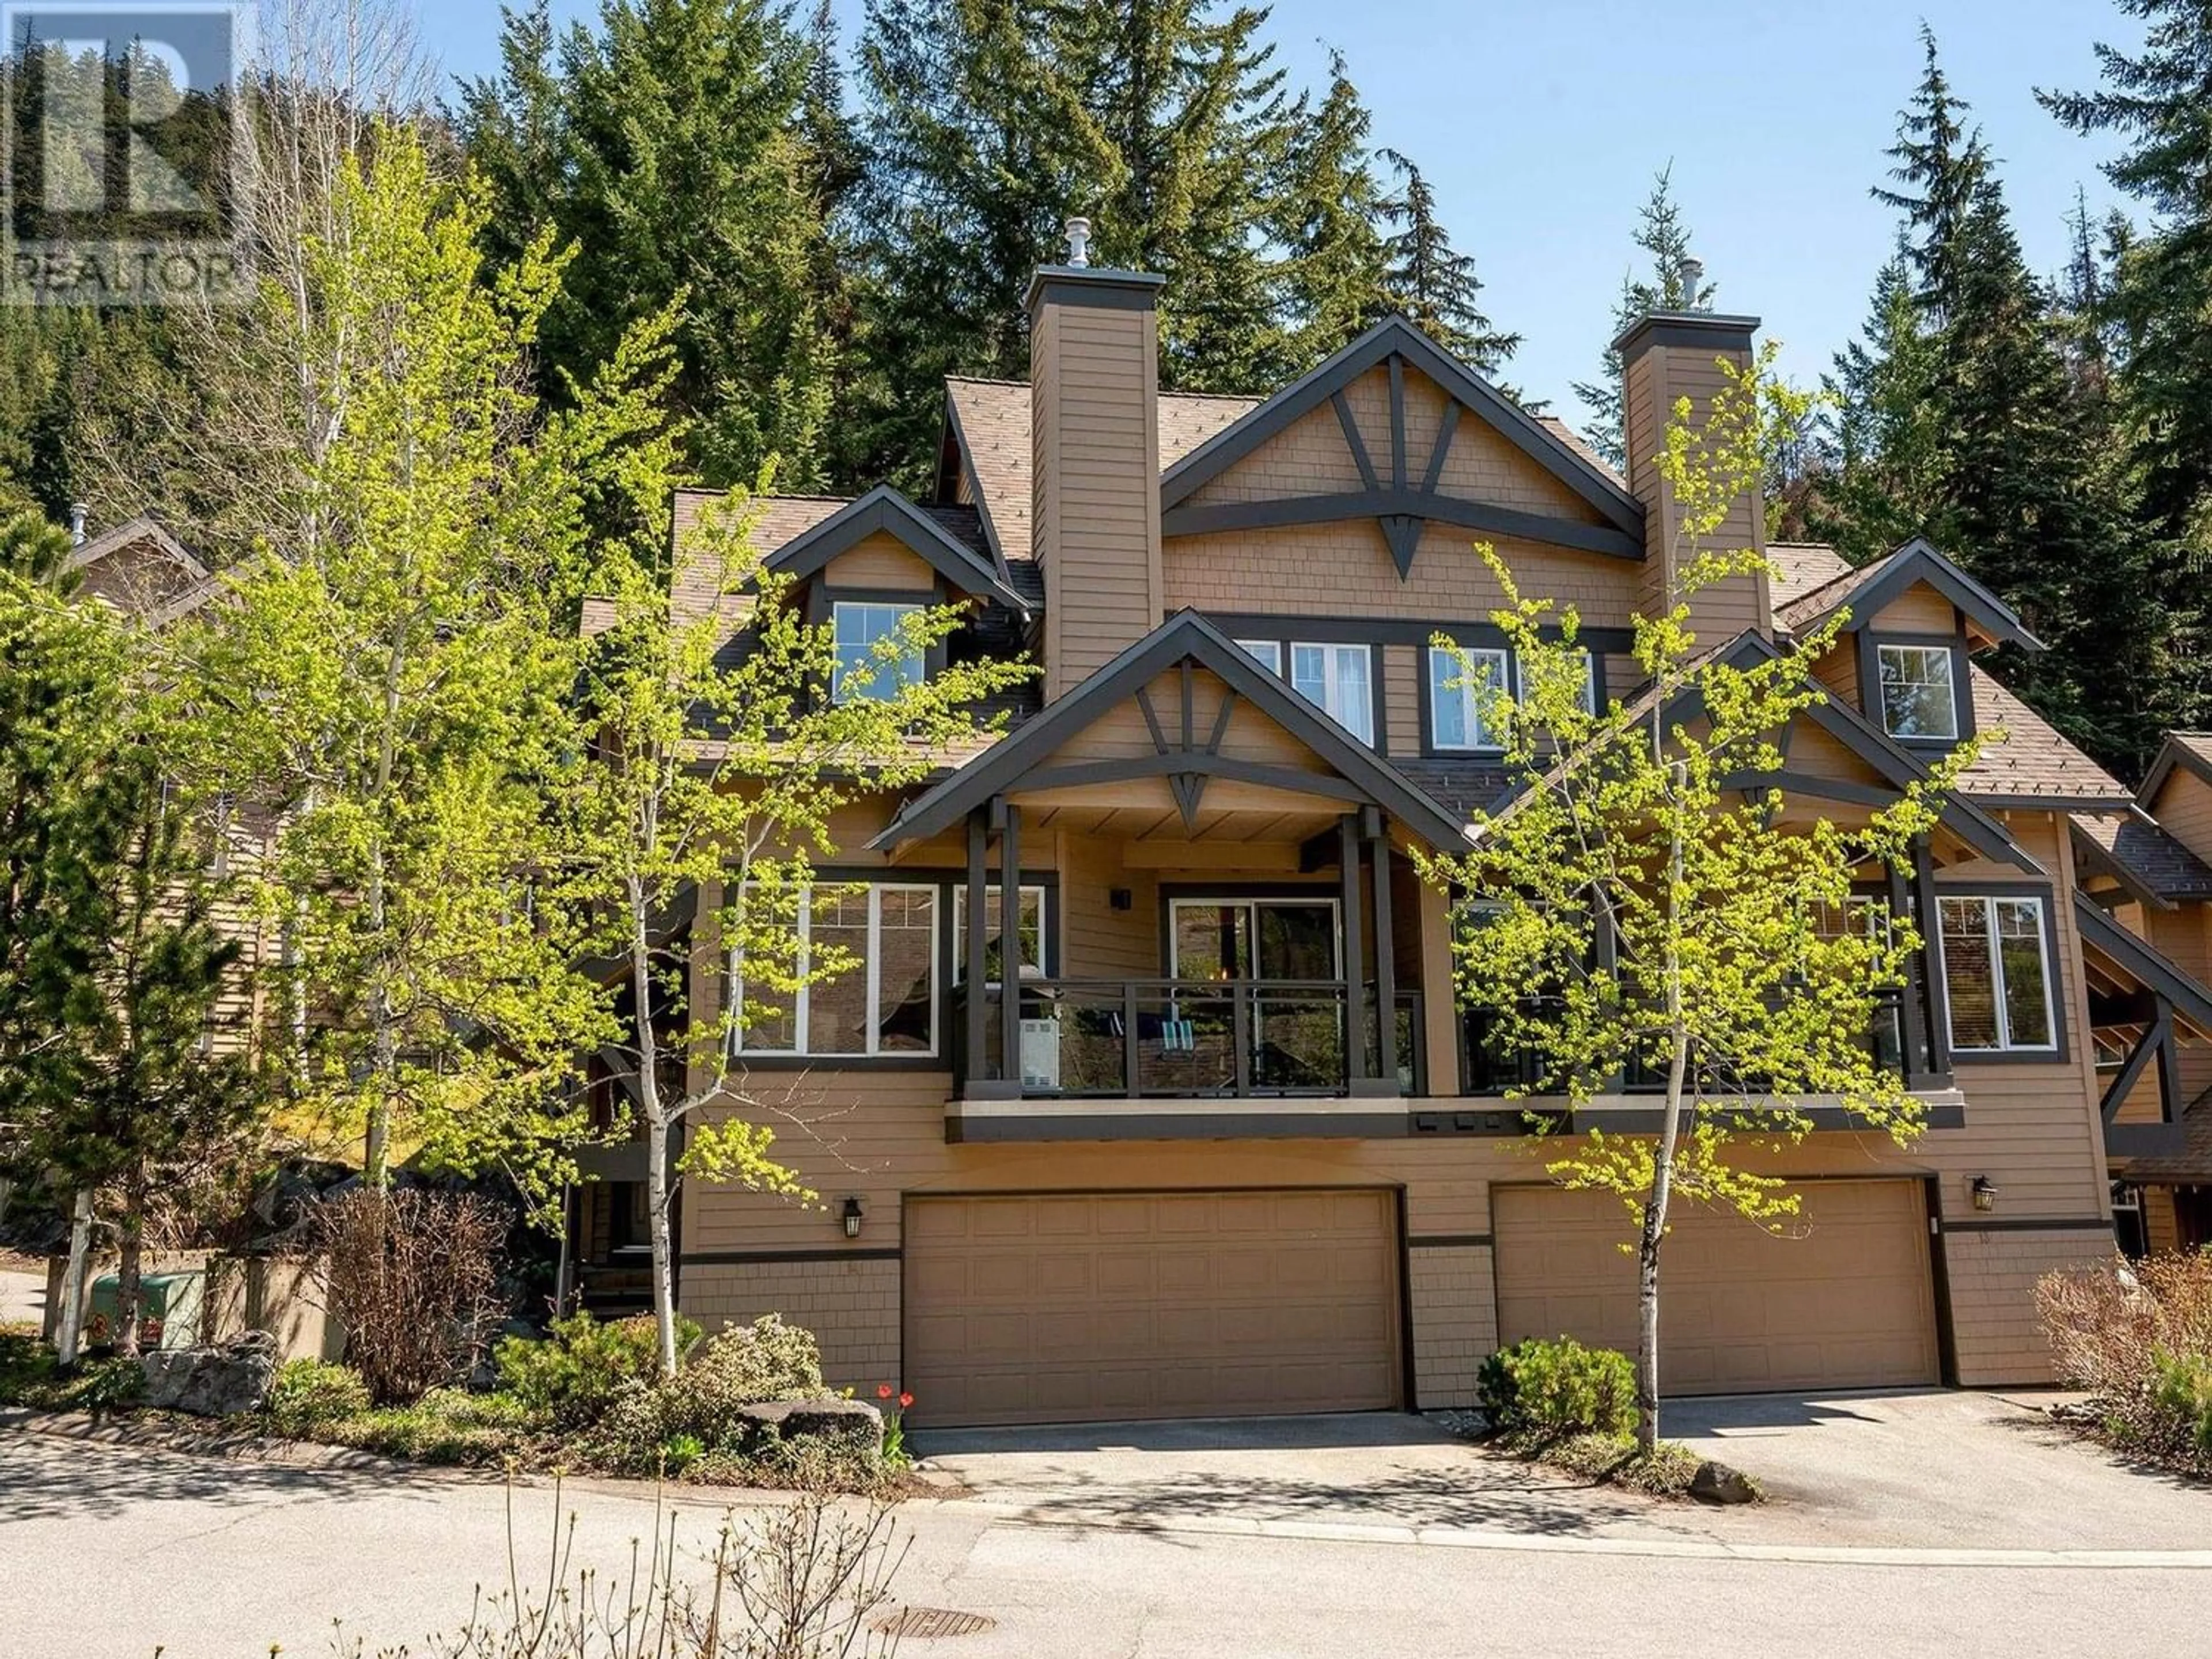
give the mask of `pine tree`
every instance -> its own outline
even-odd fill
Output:
[[[1398,150],[1384,149],[1380,155],[1398,178],[1399,191],[1382,203],[1382,216],[1395,228],[1384,245],[1388,261],[1387,286],[1399,309],[1471,367],[1486,376],[1495,376],[1521,343],[1522,336],[1498,331],[1480,307],[1480,283],[1473,257],[1455,248],[1437,216],[1433,189],[1413,161]]]
[[[941,426],[944,377],[954,374],[1015,379],[1028,374],[1028,338],[1022,300],[1036,266],[1061,258],[1060,224],[1068,215],[1096,209],[1115,167],[1110,147],[1085,106],[1082,82],[1067,72],[1066,8],[1052,0],[870,0],[859,52],[867,171],[857,200],[865,226],[860,339],[876,380],[852,418],[855,475],[916,484],[927,478]]]
[[[2051,648],[2041,653],[2001,651],[1995,670],[2075,741],[2115,766],[2139,765],[2155,738],[2171,636],[2143,580],[2142,553],[2129,526],[2129,482],[2106,464],[2112,446],[2106,404],[2083,393],[2069,358],[2069,336],[2049,293],[2027,268],[1988,150],[1945,76],[1932,33],[1923,30],[1926,66],[1900,123],[1889,184],[1872,193],[1904,214],[1899,253],[1879,276],[1867,340],[1840,356],[1831,381],[1838,402],[1829,428],[1831,471],[1816,520],[1853,558],[1873,557],[1914,534],[1925,536],[2010,604]]]
[[[1691,252],[1692,235],[1672,195],[1670,163],[1656,173],[1651,192],[1639,207],[1632,245],[1650,258],[1648,275],[1639,276],[1633,268],[1625,275],[1613,319],[1613,337],[1650,311],[1702,308],[1711,304],[1717,284],[1701,281],[1693,294],[1688,288],[1685,264]],[[1583,431],[1586,441],[1617,470],[1625,473],[1628,466],[1622,410],[1623,366],[1619,352],[1607,342],[1598,382],[1576,382],[1574,390],[1589,412]]]
[[[1273,47],[1257,40],[1267,12],[1244,5],[1218,17],[1214,0],[1079,0],[1068,9],[1070,36],[1085,101],[1113,155],[1115,167],[1095,216],[1097,255],[1105,261],[1164,276],[1160,320],[1162,386],[1170,388],[1243,392],[1265,386],[1279,377],[1281,343],[1269,307],[1266,252],[1250,232],[1264,210],[1267,184],[1281,164],[1287,98],[1283,71],[1273,66]]]
[[[2133,52],[2099,44],[2102,85],[2086,93],[2038,92],[2045,106],[2076,132],[2115,134],[2127,147],[2103,169],[2113,184],[2142,205],[2152,222],[2142,234],[2107,233],[2116,257],[2101,313],[2119,348],[2117,390],[2122,434],[2139,474],[2142,529],[2151,544],[2148,580],[2173,629],[2173,659],[2167,680],[2173,723],[2197,727],[2212,722],[2212,616],[2203,598],[2206,574],[2212,569],[2212,11],[2199,0],[2118,0],[2123,14],[2145,25],[2143,45]]]
[[[1280,281],[1291,369],[1301,373],[1344,345],[1394,309],[1382,222],[1383,199],[1366,144],[1371,120],[1340,52],[1332,52],[1328,88],[1318,102],[1303,96],[1295,106],[1283,190],[1271,210],[1273,236],[1284,250]]]
[[[1819,429],[1805,528],[1813,538],[1832,543],[1854,565],[1867,563],[1925,529],[1937,512],[1943,471],[1942,441],[1935,399],[1939,357],[1913,284],[1907,252],[1902,245],[1878,275],[1863,339],[1848,343],[1823,381],[1827,400]]]
[[[690,468],[710,483],[751,483],[772,457],[784,487],[811,488],[821,480],[835,362],[817,288],[823,270],[822,186],[805,129],[812,54],[778,9],[762,0],[605,0],[596,31],[577,24],[556,46],[542,9],[509,15],[501,76],[465,89],[460,125],[471,157],[489,179],[502,212],[489,252],[512,258],[546,222],[570,252],[560,302],[544,320],[544,390],[558,404],[568,384],[611,357],[625,331],[683,301],[671,411],[688,422]]]

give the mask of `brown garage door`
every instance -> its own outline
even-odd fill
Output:
[[[916,1423],[979,1425],[1391,1408],[1401,1403],[1395,1197],[1386,1191],[1251,1191],[911,1198],[905,1206],[905,1375]]]
[[[1699,1209],[1678,1209],[1661,1261],[1661,1381],[1668,1394],[1936,1383],[1939,1367],[1923,1189],[1916,1180],[1806,1182],[1792,1237],[1771,1237],[1747,1222]],[[1625,1206],[1613,1195],[1549,1188],[1499,1188],[1492,1194],[1500,1340],[1564,1334],[1633,1353],[1637,1341],[1634,1259],[1618,1247],[1633,1234]]]

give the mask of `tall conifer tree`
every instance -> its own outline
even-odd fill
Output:
[[[2203,592],[2212,567],[2212,9],[2199,0],[2118,0],[2119,9],[2146,29],[2139,51],[2097,46],[2103,84],[2090,92],[2039,92],[2045,106],[2076,132],[2117,135],[2127,147],[2103,168],[2109,179],[2143,207],[2151,222],[2141,234],[2107,232],[2115,257],[2111,289],[2099,303],[2118,350],[2117,394],[2122,437],[2140,474],[2142,527],[2150,545],[2150,581],[2172,629],[2172,659],[2167,672],[2172,722],[2193,727],[2212,723],[2212,611]]]
[[[1693,294],[1688,288],[1685,263],[1691,252],[1691,233],[1672,194],[1670,164],[1656,173],[1651,191],[1638,209],[1632,244],[1650,262],[1641,271],[1632,268],[1624,275],[1613,319],[1613,337],[1650,311],[1696,308],[1710,305],[1717,284],[1701,281]],[[1598,382],[1576,382],[1574,390],[1590,412],[1583,435],[1618,471],[1626,472],[1628,462],[1622,417],[1622,362],[1608,339]]]

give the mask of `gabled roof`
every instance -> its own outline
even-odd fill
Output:
[[[1029,383],[953,376],[946,380],[946,426],[972,478],[974,496],[987,545],[1013,574],[1035,558],[1031,529],[1031,396]],[[1163,392],[1157,399],[1159,461],[1167,466],[1258,405],[1258,398]],[[950,501],[957,479],[949,466],[941,468],[936,494]]]
[[[1778,621],[1794,630],[1806,630],[1844,605],[1850,608],[1847,631],[1863,629],[1881,608],[1912,586],[1923,582],[1936,588],[1994,640],[2039,652],[2045,648],[2009,606],[1925,539],[1916,537],[1880,559],[1834,577],[1778,606]]]
[[[1978,730],[2003,729],[2005,741],[1986,743],[1960,778],[1960,791],[1993,805],[2067,808],[2095,805],[2111,810],[2130,803],[2128,789],[1979,665],[1969,665],[1970,690]]]
[[[2088,896],[2076,892],[2074,912],[2085,950],[2094,950],[2118,965],[2131,976],[2173,1004],[2177,1012],[2200,1031],[2212,1031],[2212,994],[2155,949],[2118,922]]]
[[[1462,823],[1274,674],[1271,674],[1194,610],[1179,611],[976,760],[902,807],[891,823],[868,844],[878,852],[939,833],[1013,786],[1095,720],[1133,696],[1163,673],[1186,659],[1215,675],[1241,698],[1300,740],[1342,778],[1436,847],[1452,848],[1463,844]]]
[[[1850,706],[1831,696],[1805,709],[1801,718],[1809,719],[1898,788],[1926,778],[1929,770],[1921,760],[1901,749]],[[1942,817],[1953,830],[1987,857],[2042,873],[2042,866],[1994,819],[1969,797],[1973,792],[1962,787],[1960,790],[1944,802]],[[1747,632],[1723,650],[1721,659],[1738,667],[1782,655],[1779,647],[1755,633]]]
[[[1377,324],[1305,375],[1273,395],[1163,471],[1161,500],[1164,511],[1182,502],[1275,434],[1320,406],[1360,376],[1396,356],[1413,365],[1599,512],[1616,529],[1639,540],[1644,532],[1643,505],[1607,470],[1453,357],[1402,315],[1394,315]]]
[[[993,597],[1013,610],[1027,612],[1030,600],[1012,586],[996,566],[954,538],[939,523],[891,486],[883,484],[836,510],[769,555],[768,566],[799,579],[816,574],[835,557],[874,533],[888,534],[923,560],[963,592]]]
[[[2136,795],[2136,799],[2148,809],[2169,776],[2178,768],[2190,772],[2208,784],[2212,784],[2212,733],[2180,731],[2167,732],[2160,748]]]
[[[150,546],[183,569],[193,581],[204,580],[210,574],[207,568],[156,520],[143,514],[129,519],[96,537],[91,538],[74,548],[61,567],[64,574],[75,573],[113,554],[135,546]]]
[[[2076,814],[2069,820],[2077,851],[2085,864],[2118,880],[2130,895],[2152,908],[2170,909],[2185,901],[2212,901],[2212,871],[2187,848],[2140,811]]]

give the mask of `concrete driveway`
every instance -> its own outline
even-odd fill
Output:
[[[1855,1547],[1942,1551],[2197,1551],[2212,1538],[2212,1491],[2131,1466],[2058,1430],[2027,1396],[1949,1391],[1714,1398],[1672,1403],[1662,1420],[1667,1436],[1749,1472],[1768,1489],[1769,1503],[1740,1510],[1657,1503],[1468,1446],[1425,1418],[1386,1414],[916,1433],[916,1448],[984,1501],[1036,1520],[1154,1525],[1208,1518],[1221,1522],[1501,1531],[1564,1539],[1698,1541],[1744,1547]]]

